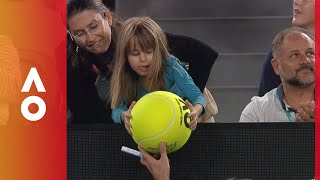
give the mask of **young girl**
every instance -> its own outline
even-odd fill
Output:
[[[178,59],[168,53],[166,37],[158,24],[149,18],[144,17],[142,18],[132,18],[127,20],[124,24],[117,43],[114,70],[111,80],[111,98],[112,118],[117,123],[123,122],[128,132],[131,133],[130,128],[131,110],[137,100],[149,92],[160,90],[169,91],[176,94],[182,98],[185,98],[192,102],[192,106],[187,100],[186,103],[191,111],[190,115],[191,121],[189,125],[192,130],[196,128],[198,116],[202,113],[206,105],[206,101],[200,90],[194,83],[192,79],[180,63]]]

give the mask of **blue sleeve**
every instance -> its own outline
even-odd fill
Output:
[[[122,111],[123,112],[128,110],[128,106],[125,104],[121,104],[116,108],[112,109],[112,118],[115,123],[122,123],[121,118]]]
[[[258,96],[262,97],[263,96],[268,92],[277,87],[280,85],[281,81],[280,77],[275,73],[272,66],[271,61],[273,58],[272,54],[272,50],[270,50],[264,61],[264,63],[262,69],[262,73],[259,86]]]
[[[169,62],[169,74],[173,81],[173,82],[186,98],[190,101],[192,105],[199,104],[203,105],[203,113],[206,106],[206,100],[200,90],[194,83],[192,79],[185,69],[183,67],[178,59],[173,56],[171,56]]]

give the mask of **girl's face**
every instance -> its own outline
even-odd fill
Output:
[[[111,29],[110,27],[112,22],[112,18],[110,12],[106,11],[104,17],[100,14],[94,10],[85,10],[68,19],[68,27],[71,34],[76,43],[82,48],[94,54],[101,54],[105,53],[108,49],[110,45],[111,41]]]
[[[147,52],[142,51],[141,47],[138,45],[134,46],[136,47],[131,47],[127,56],[129,64],[133,71],[134,71],[140,76],[147,76],[150,70],[151,65],[153,60],[153,49],[149,49],[145,51]]]

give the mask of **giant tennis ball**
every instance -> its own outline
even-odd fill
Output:
[[[150,153],[155,154],[159,154],[159,146],[160,142],[165,142],[167,146],[167,153],[170,153],[176,151],[182,147],[187,141],[190,137],[191,131],[188,125],[190,121],[190,118],[188,118],[190,111],[187,107],[183,100],[178,96],[172,93],[164,91],[157,91],[148,94],[139,99],[133,108],[131,112],[132,117],[131,121],[132,128],[131,130],[134,141],[140,146]]]

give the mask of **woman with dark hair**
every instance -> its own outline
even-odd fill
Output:
[[[71,122],[76,123],[112,123],[110,106],[106,101],[108,97],[109,84],[115,50],[115,44],[121,24],[115,14],[112,14],[100,1],[92,0],[70,0],[67,4],[68,51],[68,103],[68,109],[71,115]],[[189,63],[189,73],[200,90],[203,91],[208,79],[212,67],[218,55],[215,51],[205,44],[189,37],[166,34],[168,39],[170,49],[172,49],[172,54],[178,57],[181,61]]]

